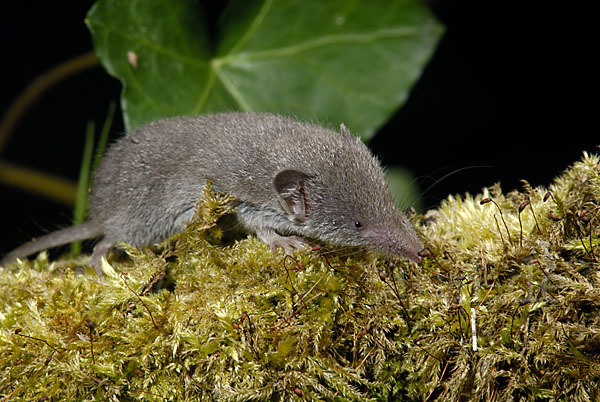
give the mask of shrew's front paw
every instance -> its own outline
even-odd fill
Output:
[[[308,246],[307,245],[304,239],[300,237],[296,236],[282,236],[277,233],[272,229],[262,229],[257,232],[258,238],[271,247],[272,252],[275,254],[277,247],[282,247],[287,255],[293,255],[293,249],[302,249]]]

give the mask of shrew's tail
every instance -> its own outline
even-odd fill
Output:
[[[55,231],[34,239],[22,245],[5,255],[0,262],[0,265],[4,266],[14,261],[18,258],[23,258],[40,251],[77,241],[93,238],[101,235],[102,231],[98,226],[92,222],[85,223],[69,227]]]

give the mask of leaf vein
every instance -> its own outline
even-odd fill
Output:
[[[128,35],[125,31],[117,29],[111,26],[96,21],[94,24],[95,28],[102,27],[107,29],[105,36],[109,36],[111,32],[117,36],[129,41],[140,44],[157,53],[162,54],[173,59],[184,63],[185,64],[194,65],[200,67],[207,68],[209,63],[198,58],[193,58],[199,56],[185,56],[179,53],[169,51],[167,47],[158,46],[157,43],[141,37],[132,35]]]
[[[294,55],[318,48],[332,45],[356,43],[366,43],[373,42],[378,40],[417,35],[422,31],[419,27],[401,27],[403,28],[387,29],[381,30],[365,34],[354,34],[332,35],[326,36],[313,40],[286,47],[261,51],[234,54],[215,59],[219,66],[232,62],[239,61],[247,61],[264,59],[285,57]]]
[[[260,10],[256,17],[250,25],[247,31],[241,36],[239,40],[231,49],[230,54],[232,53],[234,54],[247,43],[249,39],[258,29],[263,22],[273,2],[272,0],[266,0]]]
[[[243,111],[252,111],[252,109],[248,103],[241,94],[233,83],[223,74],[222,74],[218,68],[214,68],[214,72],[216,76],[220,79],[224,86],[226,87],[230,94],[235,100]]]

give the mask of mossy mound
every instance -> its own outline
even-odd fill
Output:
[[[395,266],[365,252],[339,257],[320,251],[302,251],[293,258],[274,255],[253,236],[224,247],[215,219],[228,212],[228,198],[209,191],[188,231],[166,242],[156,251],[126,248],[127,258],[112,257],[103,277],[74,274],[72,268],[82,261],[64,260],[50,263],[44,253],[32,262],[21,262],[0,270],[0,397],[10,401],[61,400],[305,400],[596,400],[600,399],[600,291],[598,202],[600,198],[600,159],[586,154],[547,189],[524,186],[524,191],[503,194],[497,185],[477,196],[451,197],[421,218],[419,227],[430,254],[421,265],[398,260]]]

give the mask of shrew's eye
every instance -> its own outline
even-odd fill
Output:
[[[361,222],[357,221],[353,221],[355,222],[353,223],[355,228],[359,229],[363,227],[361,226],[363,226]]]

